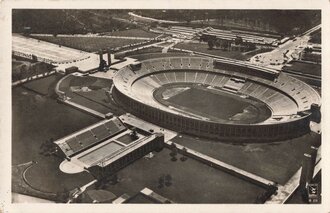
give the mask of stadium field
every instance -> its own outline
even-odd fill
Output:
[[[242,98],[236,95],[222,91],[218,90],[208,89],[204,87],[200,86],[193,86],[188,89],[176,94],[175,94],[166,100],[159,98],[159,93],[163,94],[164,88],[160,88],[158,94],[156,89],[155,95],[156,99],[162,103],[166,105],[174,107],[182,111],[186,111],[193,114],[208,118],[212,120],[221,121],[229,121],[234,120],[239,123],[255,123],[260,122],[266,119],[271,115],[269,110],[266,105],[262,103],[255,100],[250,99],[246,98]],[[239,117],[239,120],[233,117]]]
[[[71,37],[64,37],[44,36],[34,36],[35,39],[37,39],[61,45],[72,48],[89,52],[93,52],[101,50],[99,49],[110,48],[121,47],[121,46],[139,43],[143,41],[144,40],[127,39],[117,38],[95,37],[81,37],[77,36]]]

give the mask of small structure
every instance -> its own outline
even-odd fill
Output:
[[[65,75],[72,74],[70,73],[78,72],[79,71],[78,67],[74,66],[72,66],[65,69]]]
[[[111,203],[116,197],[116,195],[109,191],[105,190],[87,190],[80,196],[82,196],[81,201],[83,203]]]

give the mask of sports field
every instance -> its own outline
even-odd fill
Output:
[[[208,118],[217,121],[222,122],[226,122],[235,121],[235,123],[255,123],[260,122],[264,120],[270,116],[270,112],[265,104],[252,99],[242,98],[236,95],[222,91],[218,90],[208,89],[202,86],[195,85],[179,93],[177,93],[171,97],[165,100],[164,99],[160,100],[159,95],[156,90],[155,97],[158,97],[157,100],[166,105],[174,107],[181,111],[186,112]],[[161,90],[163,95],[167,90],[163,88],[159,90]],[[239,117],[239,120],[233,117]]]
[[[130,39],[115,38],[99,37],[81,37],[77,36],[71,37],[64,37],[44,36],[36,36],[33,38],[45,41],[64,46],[73,48],[79,50],[87,51],[88,52],[93,52],[101,50],[99,49],[110,48],[121,47],[121,46],[139,43],[143,41],[144,40]]]

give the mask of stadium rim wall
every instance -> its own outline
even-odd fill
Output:
[[[228,124],[205,121],[178,115],[158,109],[133,99],[120,92],[115,86],[113,92],[113,96],[117,102],[119,102],[126,110],[139,117],[147,121],[178,132],[194,135],[200,137],[202,137],[224,141],[237,142],[269,142],[285,140],[301,136],[309,132],[310,114],[300,118],[285,122],[273,124],[260,124],[255,125],[241,124]]]

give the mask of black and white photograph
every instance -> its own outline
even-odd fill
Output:
[[[330,207],[313,211],[313,207],[320,207],[327,203],[324,173],[324,144],[322,123],[324,114],[323,93],[327,88],[324,78],[322,55],[324,50],[324,9],[319,7],[285,8],[272,5],[267,8],[232,7],[228,8],[214,2],[206,8],[191,8],[187,5],[165,7],[145,8],[137,3],[121,9],[102,2],[106,7],[94,8],[97,2],[89,1],[90,7],[24,7],[12,6],[6,16],[10,24],[6,42],[9,49],[5,55],[8,67],[4,70],[8,94],[9,113],[0,112],[11,122],[0,122],[7,129],[8,139],[1,139],[10,151],[5,162],[8,174],[9,185],[6,196],[10,206],[40,204],[46,211],[57,204],[82,208],[81,204],[101,207],[103,212],[113,212],[110,208],[140,206],[160,208],[181,204],[193,209],[196,204],[215,204],[222,209],[224,205],[250,204],[253,208],[275,206],[308,206],[310,212],[329,213]],[[0,212],[12,212],[4,207]],[[329,7],[329,1],[321,2]]]

